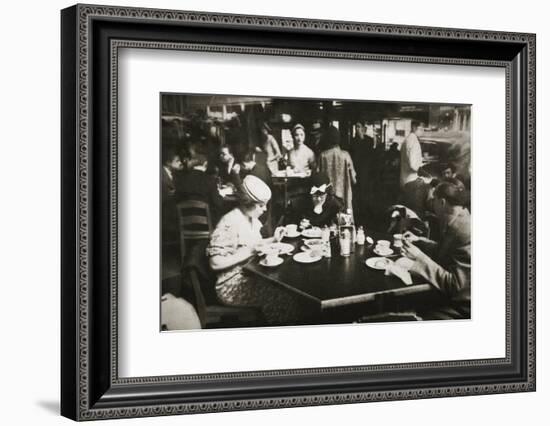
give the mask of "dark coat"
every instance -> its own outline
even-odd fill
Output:
[[[310,195],[305,195],[290,203],[284,218],[284,224],[299,224],[302,219],[309,219],[311,226],[322,227],[337,222],[337,214],[343,211],[344,207],[343,201],[334,195],[328,195],[321,214],[314,213],[313,204]]]
[[[216,179],[215,177],[197,169],[192,169],[178,175],[175,182],[176,196],[176,201],[189,200],[196,200],[205,202],[209,204],[213,223],[215,223],[217,218],[223,213],[223,200],[218,191]]]

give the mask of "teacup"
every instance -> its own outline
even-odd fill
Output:
[[[277,252],[275,251],[276,252],[272,252],[266,255],[265,260],[265,264],[269,266],[271,266],[276,264],[279,262],[280,258]]]
[[[299,227],[295,224],[289,224],[285,227],[287,235],[295,235],[297,232],[297,228]]]
[[[387,251],[390,247],[390,241],[386,240],[378,240],[377,243],[377,248],[378,248],[382,251]]]

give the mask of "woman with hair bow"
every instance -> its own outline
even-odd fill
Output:
[[[318,173],[311,176],[309,194],[291,203],[284,218],[284,223],[300,223],[303,219],[307,219],[312,226],[321,227],[335,223],[337,220],[337,214],[343,211],[344,204],[343,201],[332,193],[332,186],[327,175],[323,173]]]

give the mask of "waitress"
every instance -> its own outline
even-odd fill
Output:
[[[305,143],[306,135],[304,126],[300,124],[296,124],[292,130],[292,134],[294,142],[294,147],[289,154],[289,162],[292,169],[296,172],[304,172],[308,173],[316,169],[315,154]]]

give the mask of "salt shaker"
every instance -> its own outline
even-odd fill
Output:
[[[356,241],[358,245],[364,245],[365,243],[365,236],[364,231],[362,226],[359,226],[357,233]]]

